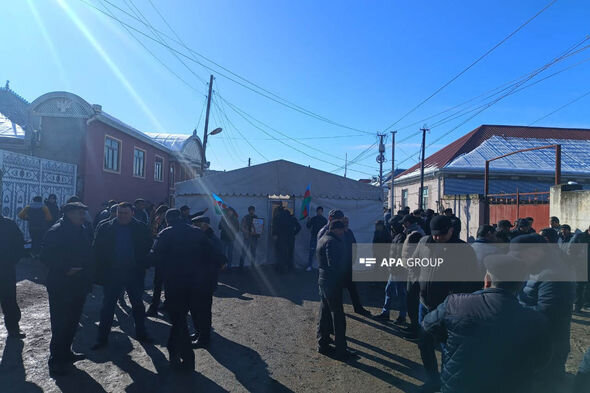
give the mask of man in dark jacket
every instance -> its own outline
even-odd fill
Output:
[[[19,324],[21,313],[17,303],[16,292],[16,271],[15,267],[18,261],[25,255],[24,246],[24,238],[22,233],[14,221],[0,215],[0,304],[4,317],[5,326],[8,332],[8,337],[23,339],[26,335],[20,331]]]
[[[225,265],[227,260],[222,251],[221,241],[218,239],[210,225],[210,221],[209,217],[203,216],[199,216],[193,219],[193,224],[205,234],[210,245],[209,252],[203,265],[201,273],[205,281],[198,288],[196,292],[196,302],[191,310],[191,314],[195,330],[195,336],[193,336],[193,348],[208,348],[210,344],[211,329],[212,323],[212,305],[213,293],[217,287],[219,270]]]
[[[575,311],[579,313],[584,305],[590,297],[590,247],[587,252],[588,258],[587,267],[588,265],[588,278],[584,281],[578,281],[576,285]],[[586,244],[588,248],[590,244],[590,227],[586,231],[578,233],[572,237],[570,243],[573,244]]]
[[[187,312],[198,314],[195,306],[199,300],[202,289],[211,286],[211,280],[203,271],[209,270],[211,246],[205,234],[199,229],[185,223],[178,209],[170,209],[166,214],[166,220],[169,226],[160,233],[154,244],[149,258],[161,269],[163,274],[170,319],[172,325],[167,345],[171,366],[193,372],[196,364],[187,325]]]
[[[133,206],[126,201],[118,205],[116,218],[101,225],[97,230],[93,246],[98,266],[97,270],[98,282],[104,286],[104,295],[100,318],[97,341],[93,349],[100,349],[107,346],[109,333],[112,325],[115,307],[118,297],[125,289],[130,299],[135,325],[137,341],[148,343],[152,341],[147,335],[145,328],[145,311],[142,298],[144,288],[143,283],[146,266],[146,258],[152,245],[152,238],[148,227],[134,218]]]
[[[418,259],[437,257],[447,259],[447,265],[443,265],[441,270],[435,267],[422,267],[419,274],[420,290],[419,321],[421,322],[427,313],[437,308],[450,293],[471,293],[482,288],[483,282],[483,277],[477,282],[455,281],[442,281],[440,277],[451,269],[455,269],[468,277],[478,277],[480,272],[475,254],[472,248],[454,235],[455,223],[446,215],[434,217],[431,221],[431,235],[421,238],[412,257]],[[429,379],[423,387],[423,392],[436,392],[440,383],[437,360],[435,354],[435,341],[433,336],[428,334],[421,334],[419,345],[421,357]],[[441,244],[464,244],[460,257],[455,250],[445,248]],[[434,249],[437,255],[433,255],[431,244],[439,244]],[[442,254],[448,251],[450,256]]]
[[[345,226],[344,238],[345,244],[345,256],[347,271],[346,279],[343,287],[348,290],[355,313],[369,317],[371,316],[371,312],[363,307],[356,285],[352,278],[353,262],[353,247],[357,242],[353,232],[352,231],[349,226],[349,218],[345,216],[342,220]]]
[[[510,248],[510,254],[524,260],[533,276],[527,281],[518,296],[521,304],[527,308],[540,312],[546,317],[551,334],[549,340],[552,345],[553,353],[550,363],[541,377],[544,385],[548,392],[554,392],[565,376],[565,365],[570,349],[570,339],[572,312],[575,294],[575,283],[563,281],[563,270],[567,264],[559,260],[561,252],[556,245],[552,248],[547,247],[545,238],[537,234],[521,235],[511,241]]]
[[[538,312],[522,307],[516,298],[516,294],[522,286],[522,282],[504,282],[503,278],[512,281],[517,273],[517,269],[524,270],[521,260],[505,255],[496,255],[485,258],[486,272],[484,289],[470,294],[451,294],[434,310],[426,315],[422,323],[425,333],[435,336],[437,340],[444,343],[441,379],[441,393],[477,393],[513,392],[524,393],[531,392],[534,373],[545,364],[552,352],[548,341],[550,333],[545,318]]]
[[[233,261],[234,242],[236,237],[240,232],[237,212],[232,208],[226,208],[223,212],[223,217],[219,224],[218,229],[220,229],[221,243],[223,252],[227,260],[227,268],[230,269]]]
[[[43,204],[43,200],[41,196],[35,196],[30,205],[27,205],[18,215],[19,218],[28,222],[28,229],[31,240],[31,254],[35,259],[39,254],[42,240],[49,227],[49,223],[52,221],[52,217],[48,208]]]
[[[496,232],[496,238],[497,238],[499,242],[505,243],[509,243],[512,237],[511,230],[513,226],[510,222],[509,220],[500,220],[497,225]]]
[[[448,208],[444,210],[444,215],[450,218],[453,229],[453,237],[454,239],[458,239],[460,238],[461,226],[461,222],[459,218],[453,213],[453,209],[452,208]]]
[[[300,231],[301,227],[295,218],[281,205],[279,205],[274,214],[272,225],[272,235],[275,243],[276,255],[276,267],[281,272],[291,271],[293,268],[293,247],[296,234]]]
[[[306,226],[310,231],[310,241],[309,250],[308,263],[305,269],[308,272],[312,271],[314,256],[315,258],[317,247],[317,236],[320,230],[326,225],[328,221],[323,215],[323,207],[319,206],[316,209],[316,216],[307,219]]]
[[[254,224],[254,219],[259,218],[255,213],[255,206],[248,206],[248,214],[243,217],[240,223],[240,228],[243,238],[243,246],[239,264],[240,268],[243,268],[245,260],[248,259],[253,268],[256,264],[256,253],[258,241],[261,234],[257,233]]]
[[[87,207],[80,202],[72,202],[63,206],[64,217],[55,224],[47,233],[42,243],[41,260],[48,268],[48,272],[46,284],[49,300],[51,328],[52,335],[50,345],[49,369],[52,374],[59,375],[65,374],[68,363],[84,359],[83,355],[73,353],[71,347],[82,312],[86,297],[92,287],[92,276],[94,271],[93,256],[91,245],[92,239],[88,230],[84,227]]]
[[[334,332],[335,353],[336,357],[342,360],[349,358],[352,354],[347,348],[346,339],[346,324],[342,298],[343,286],[347,278],[346,246],[344,237],[345,225],[340,221],[333,221],[330,225],[328,232],[318,240],[319,283],[319,291],[321,300],[317,333],[318,345],[318,352],[330,355],[333,351],[330,345],[330,334]]]

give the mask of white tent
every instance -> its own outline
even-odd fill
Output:
[[[257,263],[274,263],[272,242],[270,228],[273,209],[281,202],[294,211],[295,216],[299,218],[301,214],[301,206],[306,187],[311,184],[311,216],[315,215],[316,206],[323,206],[325,217],[331,209],[341,209],[350,220],[350,227],[359,242],[371,242],[375,221],[383,217],[382,191],[377,187],[284,160],[278,160],[267,163],[216,174],[176,184],[175,198],[177,206],[188,205],[193,212],[209,208],[207,214],[211,219],[211,224],[218,234],[218,226],[221,216],[216,214],[212,193],[218,195],[227,205],[232,207],[238,212],[240,221],[250,205],[255,206],[257,216],[264,219],[264,231],[259,240],[256,259]],[[305,221],[299,221],[303,228],[296,238],[295,249],[295,264],[304,265],[307,261],[309,250],[310,232],[305,225]],[[241,253],[236,242],[233,264],[237,264]]]

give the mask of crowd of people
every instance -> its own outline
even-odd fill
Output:
[[[423,392],[495,392],[499,391],[522,392],[535,391],[558,392],[565,375],[565,365],[570,349],[570,332],[572,312],[578,313],[590,303],[588,277],[578,277],[576,282],[557,279],[553,267],[558,260],[567,270],[566,258],[572,255],[575,243],[590,244],[590,229],[573,234],[569,225],[561,224],[557,217],[550,217],[547,227],[536,233],[531,217],[517,219],[514,225],[509,220],[502,220],[495,225],[480,225],[476,239],[470,239],[470,247],[465,247],[472,255],[463,254],[460,260],[451,261],[463,270],[484,271],[479,282],[441,282],[410,269],[392,272],[385,288],[385,299],[383,310],[373,318],[388,322],[394,300],[398,301],[399,315],[393,322],[407,339],[417,340],[428,380],[422,388]],[[403,258],[429,256],[429,243],[466,243],[460,239],[461,223],[449,208],[440,216],[429,210],[405,208],[392,217],[390,211],[375,226],[374,243],[392,243],[391,249]],[[589,372],[590,348],[578,372],[575,392],[588,391],[590,378]],[[515,269],[535,274],[515,282],[513,278]],[[435,350],[439,346],[442,351],[442,372],[438,368]],[[518,246],[555,243],[553,248],[534,247],[523,248]],[[586,257],[585,266],[590,268],[590,256]]]
[[[331,209],[326,219],[322,207],[317,207],[315,215],[304,222],[311,235],[307,262],[303,269],[310,271],[317,257],[320,306],[317,333],[317,351],[345,362],[357,355],[347,347],[343,292],[348,289],[355,313],[383,322],[391,321],[391,310],[396,303],[399,312],[393,323],[404,338],[417,342],[427,379],[422,392],[517,392],[540,391],[555,392],[565,375],[565,365],[570,349],[571,316],[589,305],[590,285],[587,277],[577,282],[553,281],[549,266],[544,261],[566,258],[573,243],[590,244],[590,230],[575,233],[556,217],[551,217],[547,227],[536,233],[532,218],[520,218],[513,224],[507,220],[479,227],[476,238],[469,242],[469,255],[456,262],[463,271],[473,271],[480,278],[470,281],[441,281],[435,279],[436,271],[430,271],[427,276],[412,269],[391,270],[385,289],[385,300],[380,313],[373,315],[362,305],[353,276],[353,246],[356,240],[343,211]],[[153,343],[145,324],[146,318],[164,311],[172,324],[167,345],[171,366],[180,370],[195,370],[194,348],[208,348],[210,344],[212,299],[221,269],[231,269],[235,242],[240,244],[239,266],[256,265],[256,250],[260,234],[255,227],[256,211],[252,205],[241,219],[232,207],[224,208],[217,237],[205,210],[191,214],[189,206],[170,208],[164,204],[154,206],[139,198],[132,203],[111,201],[92,219],[79,197],[72,197],[60,209],[53,194],[45,202],[38,196],[19,213],[19,218],[28,221],[31,240],[30,254],[46,265],[51,331],[49,370],[54,375],[66,374],[71,363],[83,359],[84,355],[73,352],[71,347],[87,296],[95,283],[104,288],[94,351],[107,348],[116,305],[126,292],[131,304],[136,340],[145,343]],[[375,225],[373,244],[384,244],[403,258],[429,258],[431,244],[468,244],[460,239],[461,222],[449,208],[438,214],[431,210],[403,208],[394,215],[389,211]],[[20,312],[16,299],[16,263],[26,254],[23,234],[13,221],[0,216],[0,261],[3,273],[0,277],[0,302],[9,336],[19,339],[26,337],[19,327]],[[280,205],[273,214],[271,233],[280,273],[294,268],[294,238],[302,228],[298,219]],[[155,267],[152,301],[146,312],[143,302],[145,274],[149,267]],[[590,349],[578,373],[577,387],[590,383]],[[539,247],[537,251],[523,253],[517,246],[555,243],[554,252],[546,253]],[[536,274],[517,282],[505,277],[518,266]],[[443,352],[440,371],[435,352],[438,347]],[[190,312],[193,327],[186,323]],[[507,248],[496,247],[502,243],[509,243]],[[163,291],[166,302],[160,304]]]

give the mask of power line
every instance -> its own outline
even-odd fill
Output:
[[[389,126],[385,128],[384,132],[388,131],[398,123],[416,110],[440,92],[452,83],[487,56],[504,43],[541,14],[555,3],[558,0],[553,0],[548,4],[507,36],[491,48],[469,65],[460,72],[422,101]]]
[[[218,94],[221,100],[233,110],[237,114],[241,117],[252,126],[261,131],[268,136],[287,147],[296,151],[306,156],[315,160],[329,164],[329,165],[338,166],[338,165],[326,160],[312,155],[277,138],[261,127],[252,122],[243,111],[236,107]],[[360,171],[356,170],[350,170],[352,171],[372,176],[372,175],[365,172]]]
[[[120,20],[120,19],[101,10],[85,0],[79,0],[79,1],[113,19],[151,40],[182,56],[206,69],[274,102],[295,111],[315,119],[338,127],[372,135],[370,132],[343,124],[329,119],[302,107],[271,92],[224,67],[194,50],[187,47],[187,50],[211,63],[246,83],[241,82],[200,61],[181,52],[173,48],[169,45],[154,38],[142,31]],[[147,27],[151,27],[147,24],[139,18],[122,9],[108,0],[102,0],[109,4],[123,13]],[[175,43],[180,44],[177,40],[164,33],[159,30],[152,27],[159,34],[166,37]]]
[[[554,114],[559,111],[576,102],[589,95],[590,95],[590,91],[587,91],[587,92],[579,96],[565,104],[556,109],[549,113],[530,123],[528,126],[530,126]]]

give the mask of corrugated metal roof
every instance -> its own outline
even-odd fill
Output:
[[[492,136],[472,151],[456,158],[444,167],[451,169],[459,169],[463,171],[476,171],[481,172],[485,167],[485,161],[493,158],[519,150],[549,145],[560,144],[562,157],[561,170],[563,174],[590,174],[590,140],[559,139],[553,138],[517,138],[497,136]],[[520,153],[491,162],[490,167],[490,172],[499,171],[506,173],[516,172],[520,174],[535,173],[546,173],[550,174],[555,172],[555,149],[543,149]]]
[[[167,147],[172,151],[181,152],[183,147],[184,143],[194,135],[190,134],[176,134],[154,133],[145,133],[155,141]]]
[[[23,128],[19,125],[11,120],[6,116],[2,113],[0,113],[0,137],[4,138],[25,139],[25,132]]]
[[[590,140],[590,129],[534,127],[497,125],[482,125],[433,154],[429,156],[425,159],[425,167],[436,168],[442,168],[460,155],[470,152],[485,141],[493,136],[524,138],[549,139],[557,136],[561,139],[584,140]],[[419,171],[420,167],[420,162],[396,177],[398,179]]]

